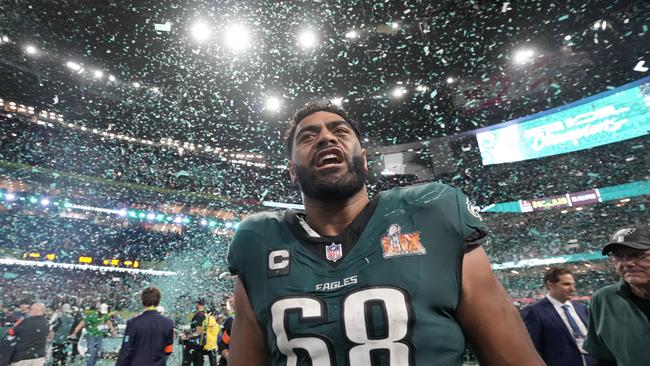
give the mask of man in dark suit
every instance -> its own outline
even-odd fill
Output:
[[[173,351],[174,332],[172,320],[160,314],[157,309],[161,298],[161,293],[156,287],[150,287],[142,291],[141,295],[142,303],[145,308],[143,313],[127,322],[123,343],[120,350],[116,366],[165,366],[167,358]]]
[[[522,313],[523,318],[530,335],[537,350],[548,366],[593,366],[593,360],[584,350],[583,345],[587,335],[588,311],[585,305],[579,302],[574,302],[570,300],[575,291],[575,283],[571,272],[568,268],[552,267],[545,274],[544,280],[548,293],[542,300],[525,308]]]

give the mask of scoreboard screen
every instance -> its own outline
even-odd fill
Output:
[[[538,158],[582,150],[647,135],[650,130],[650,76],[637,81],[565,106],[482,129],[476,131],[476,137],[481,154],[483,165],[506,163]]]

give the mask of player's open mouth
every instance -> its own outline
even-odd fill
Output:
[[[344,160],[342,151],[338,148],[328,148],[318,152],[314,158],[314,165],[318,168],[324,168],[337,166],[342,164]]]

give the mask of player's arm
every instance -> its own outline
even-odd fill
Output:
[[[264,336],[257,322],[245,289],[238,277],[235,282],[235,288],[234,292],[235,302],[235,316],[232,328],[231,341],[229,349],[228,364],[235,366],[264,366],[268,365],[268,355],[266,349]]]
[[[477,246],[465,253],[462,268],[462,290],[460,302],[457,312],[457,318],[464,332],[477,355],[481,366],[518,366],[525,365],[529,366],[546,365],[536,351],[519,314],[514,306],[510,301],[505,290],[494,276],[487,255],[482,247]]]
[[[72,336],[76,336],[85,326],[85,321],[82,320],[76,327],[71,335]]]

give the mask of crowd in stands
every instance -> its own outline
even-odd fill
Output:
[[[269,166],[262,168],[224,162],[219,155],[186,151],[181,154],[177,148],[145,145],[59,127],[54,128],[35,124],[17,118],[3,121],[0,127],[0,161],[10,162],[115,181],[159,188],[214,195],[234,203],[258,203],[263,200],[295,203],[300,201],[296,190],[291,185],[286,171]],[[462,163],[462,168],[455,172],[436,176],[435,179],[459,187],[482,206],[493,203],[573,192],[648,179],[650,174],[646,168],[650,162],[646,153],[649,138],[645,136],[617,144],[603,146],[584,151],[546,158],[541,162],[537,160],[520,162],[515,164],[482,166],[477,148],[462,154],[455,152],[450,158],[455,164]],[[380,182],[369,185],[372,193],[387,185]],[[428,162],[432,171],[438,162]]]
[[[600,252],[609,235],[618,227],[626,225],[650,223],[650,196],[635,197],[625,202],[615,201],[580,207],[580,210],[573,209],[564,212],[559,209],[527,213],[484,213],[483,216],[490,230],[491,239],[485,249],[494,263],[498,263],[535,258],[541,258],[587,252]]]

